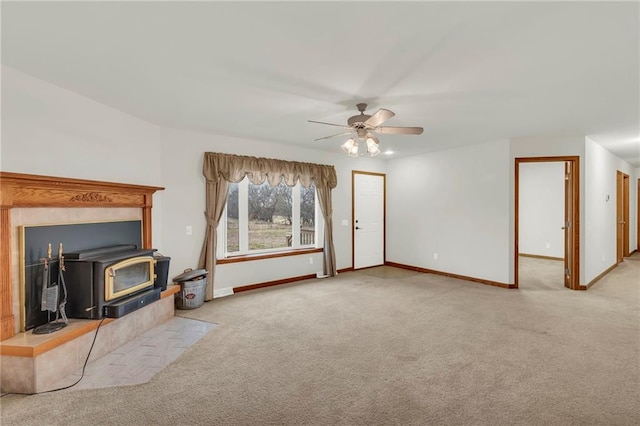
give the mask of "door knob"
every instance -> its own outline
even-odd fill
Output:
[[[357,226],[354,228],[357,230],[363,229],[361,228]]]

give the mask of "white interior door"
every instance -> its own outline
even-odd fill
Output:
[[[354,172],[353,177],[354,199],[353,235],[354,247],[353,259],[354,269],[376,266],[384,264],[384,260],[385,202],[385,175]]]

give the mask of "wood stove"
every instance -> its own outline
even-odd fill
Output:
[[[104,317],[120,317],[160,298],[161,288],[154,288],[156,259],[153,257],[154,249],[139,249],[134,245],[119,245],[69,253],[65,253],[65,275],[68,293],[67,315],[72,318],[100,319]]]

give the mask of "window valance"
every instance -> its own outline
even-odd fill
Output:
[[[337,176],[334,166],[256,157],[220,153],[206,152],[203,165],[203,173],[208,182],[217,182],[221,179],[230,182],[240,182],[246,175],[252,184],[260,185],[266,180],[273,186],[278,185],[283,179],[287,186],[295,186],[298,181],[305,187],[309,187],[313,182],[318,187],[332,189],[337,186]]]
[[[289,186],[295,186],[298,181],[305,187],[315,184],[317,199],[324,218],[324,258],[323,273],[327,276],[333,276],[337,274],[333,236],[331,190],[337,186],[337,175],[334,166],[228,154],[205,152],[203,167],[203,173],[206,179],[206,208],[205,215],[207,223],[205,236],[199,262],[199,268],[204,268],[209,272],[205,296],[205,300],[212,300],[214,292],[214,279],[216,263],[217,228],[227,202],[229,182],[240,182],[246,175],[252,184],[260,185],[267,179],[272,187],[284,181]]]

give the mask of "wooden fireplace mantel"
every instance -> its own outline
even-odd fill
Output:
[[[152,217],[151,213],[154,192],[165,189],[160,187],[88,180],[7,172],[0,171],[0,340],[5,340],[15,335],[15,319],[12,310],[12,296],[11,289],[12,277],[11,246],[11,208],[50,207],[138,207],[142,209],[142,241],[144,248],[152,248]]]

